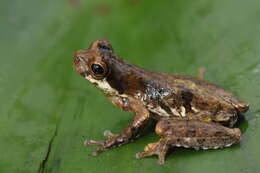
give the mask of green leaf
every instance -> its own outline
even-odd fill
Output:
[[[213,173],[226,172],[255,172],[259,170],[260,156],[259,142],[260,136],[260,61],[259,20],[260,2],[256,0],[220,0],[216,1],[202,0],[172,0],[162,1],[140,0],[94,0],[90,1],[76,0],[43,0],[29,0],[25,1],[17,0],[2,0],[0,4],[0,50],[1,54],[0,73],[0,173],[60,172],[64,173],[81,172],[101,173],[120,172],[130,173],[135,172],[149,173],[166,172],[209,172]],[[117,54],[123,57],[129,61],[147,69],[169,73],[196,74],[198,68],[202,66],[206,68],[205,78],[233,92],[250,104],[251,108],[249,112],[245,114],[245,119],[239,127],[243,130],[243,136],[240,144],[221,150],[196,151],[185,149],[175,149],[167,158],[165,165],[158,166],[156,157],[139,160],[134,158],[134,153],[142,151],[146,144],[156,141],[158,137],[152,133],[145,136],[130,144],[107,151],[95,158],[90,154],[94,147],[84,147],[82,142],[86,139],[103,139],[102,132],[107,129],[118,132],[129,122],[132,117],[130,113],[120,111],[109,103],[102,93],[78,75],[72,67],[72,56],[76,50],[87,48],[90,42],[99,38],[105,38],[111,42]]]

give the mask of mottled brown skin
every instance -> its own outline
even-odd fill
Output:
[[[97,155],[99,152],[110,149],[112,147],[128,143],[137,137],[149,119],[153,118],[157,120],[156,133],[161,136],[160,141],[150,144],[145,147],[145,152],[137,153],[136,157],[141,158],[153,155],[158,155],[160,164],[164,164],[165,155],[170,147],[183,147],[199,149],[216,149],[231,145],[239,141],[241,133],[239,129],[235,128],[230,128],[236,123],[239,113],[245,112],[249,109],[249,105],[240,100],[231,93],[221,88],[216,85],[202,79],[202,74],[198,78],[182,75],[173,75],[157,72],[148,71],[129,63],[115,55],[112,46],[105,40],[96,40],[90,45],[89,49],[77,51],[73,60],[73,65],[80,74],[104,92],[114,105],[126,111],[134,112],[135,116],[130,124],[119,134],[113,134],[107,130],[104,134],[108,139],[104,141],[86,140],[85,145],[97,145],[101,147],[94,151],[92,155]]]

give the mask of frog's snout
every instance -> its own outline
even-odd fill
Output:
[[[75,55],[73,58],[73,64],[74,66],[79,64],[80,60],[80,57]]]
[[[73,58],[73,66],[79,74],[83,76],[84,78],[87,72],[87,66],[85,60],[84,61],[83,57],[79,56],[76,54]]]
[[[82,64],[86,64],[86,61],[83,57],[75,55],[73,58],[73,63],[76,65]]]
[[[74,68],[79,69],[77,68],[81,68],[79,67],[82,66],[83,59],[79,56],[75,55],[73,58],[73,64]]]

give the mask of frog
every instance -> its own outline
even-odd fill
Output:
[[[111,44],[106,39],[99,39],[94,41],[90,44],[89,48],[76,51],[73,60],[73,66],[79,74],[102,91],[107,98],[117,107],[134,115],[130,123],[119,133],[115,134],[108,130],[104,131],[105,140],[96,140],[88,139],[83,143],[87,146],[98,146],[98,148],[92,152],[92,156],[97,156],[101,152],[129,143],[137,139],[145,128],[150,120],[156,121],[155,132],[160,138],[157,142],[151,143],[145,146],[143,152],[136,153],[135,157],[139,159],[152,156],[158,156],[158,164],[164,164],[167,154],[172,148],[179,147],[189,148],[198,150],[203,149],[219,149],[239,143],[241,136],[241,130],[235,126],[241,113],[245,113],[249,108],[249,104],[243,101],[231,92],[223,88],[204,79],[201,75],[197,76],[173,74],[169,74],[161,72],[156,72],[142,68],[127,61],[116,54]]]

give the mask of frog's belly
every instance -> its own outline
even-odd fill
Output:
[[[186,115],[186,111],[185,107],[181,106],[180,108],[167,108],[167,109],[160,106],[156,106],[148,104],[147,107],[149,111],[160,116],[171,117],[169,116],[185,117]]]

